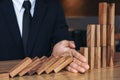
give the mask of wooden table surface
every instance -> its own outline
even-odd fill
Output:
[[[22,77],[19,77],[17,76],[13,78],[7,79],[0,79],[1,80],[120,80],[120,53],[118,53],[117,56],[116,55],[114,60],[115,62],[114,66],[115,65],[113,68],[108,68],[94,69],[90,71],[87,71],[87,72],[83,74],[79,73],[73,73],[66,71],[62,71],[58,73],[43,74],[41,75],[34,75],[30,76],[26,75]],[[17,64],[18,64],[19,60],[18,61],[14,60],[16,61],[12,60],[14,61],[0,61],[0,72],[6,72],[11,69],[11,68]]]

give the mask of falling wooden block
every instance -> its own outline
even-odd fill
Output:
[[[58,59],[55,63],[45,70],[46,73],[49,74],[51,72],[60,65],[65,61],[65,57],[64,56],[59,58]]]
[[[20,71],[18,75],[21,76],[23,76],[24,75],[34,67],[39,64],[40,60],[38,57],[35,57],[34,59],[33,57],[33,61],[21,71]]]
[[[35,66],[31,69],[29,69],[31,70],[27,72],[29,73],[27,74],[32,75],[37,72],[37,71],[43,64],[44,63],[47,61],[47,57],[45,56],[44,56],[40,58],[40,60],[36,66]]]
[[[99,69],[100,67],[101,69],[101,47],[95,47],[95,61],[94,59],[95,68]]]
[[[109,3],[108,6],[108,25],[111,24],[109,25],[114,25],[115,23],[115,3]]]
[[[107,2],[100,2],[99,5],[99,17],[98,18],[99,24],[106,25],[107,23]]]
[[[100,26],[101,25],[97,24],[95,30],[95,45],[96,47],[100,47],[101,46],[100,35]]]
[[[109,67],[113,67],[114,66],[113,59],[114,59],[114,55],[115,51],[114,46],[108,46],[108,65]]]
[[[0,73],[0,80],[9,79],[9,73]]]
[[[95,47],[89,47],[88,51],[89,49],[89,52],[88,57],[89,55],[88,63],[90,66],[90,70],[94,69],[94,61],[95,51]]]
[[[95,45],[95,24],[90,24],[92,25],[88,25],[87,28],[87,47],[94,47]]]
[[[107,64],[107,47],[106,46],[102,46],[101,49],[101,66],[102,68],[106,68]]]
[[[107,46],[107,25],[100,25],[100,29],[101,35],[100,34],[101,42],[101,46]]]
[[[115,42],[115,39],[114,41],[115,38],[114,39],[115,32],[115,30],[114,25],[108,25],[108,46],[114,46]]]
[[[22,70],[32,62],[32,59],[28,57],[27,57],[18,64],[9,71],[10,72],[10,76],[13,77],[15,76]]]
[[[84,57],[85,55],[85,57],[87,60],[88,62],[88,47],[80,47],[80,52]]]
[[[73,61],[73,57],[69,56],[67,56],[64,62],[56,68],[54,70],[55,74],[56,73],[63,69],[64,68]]]
[[[57,58],[53,57],[55,56],[50,56],[48,60],[45,62],[44,63],[37,71],[37,74],[41,75],[40,74],[42,73],[53,64],[57,61]]]

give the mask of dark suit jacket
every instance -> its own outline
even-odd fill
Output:
[[[24,53],[22,41],[22,38],[21,38],[19,29],[15,13],[13,5],[12,0],[0,0],[0,60],[20,59],[27,57],[25,56],[33,57],[38,56],[40,57],[44,55],[49,56],[51,52],[52,46],[59,41],[66,39],[70,39],[68,32],[68,27],[67,27],[63,12],[62,8],[61,8],[59,0],[36,0],[35,10],[34,14],[30,28],[27,49],[27,53]]]

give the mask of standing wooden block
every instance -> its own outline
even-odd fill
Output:
[[[115,46],[108,46],[108,66],[113,67],[114,65],[113,61],[114,57],[114,52],[115,54],[114,47]]]
[[[40,74],[42,73],[53,64],[57,61],[57,60],[58,59],[53,56],[49,57],[49,59],[37,70],[37,74],[41,75]]]
[[[101,46],[107,46],[107,25],[100,25],[101,38]]]
[[[100,38],[100,25],[98,24],[96,25],[95,34],[96,32],[95,37],[95,45],[96,47],[100,47],[101,44],[99,43],[101,43]]]
[[[10,72],[10,76],[13,77],[15,76],[22,70],[32,62],[32,59],[28,57],[26,57],[26,58],[19,63],[19,64],[12,68],[9,72]]]
[[[80,52],[84,57],[85,55],[85,57],[87,60],[88,62],[88,47],[80,47]]]
[[[114,41],[115,38],[114,39],[115,32],[115,30],[114,25],[108,25],[108,46],[114,46],[115,42],[115,39]]]
[[[58,59],[55,63],[45,70],[48,75],[50,72],[51,72],[60,65],[65,61],[65,57],[64,56],[60,58],[58,58]]]
[[[46,62],[48,58],[45,56],[44,56],[40,58],[40,60],[36,66],[35,66],[31,69],[29,69],[31,70],[27,72],[29,73],[27,74],[32,75],[36,72],[37,72],[37,71],[43,64],[44,63]]]
[[[99,69],[100,67],[101,69],[101,47],[95,47],[95,61],[94,59],[95,64],[95,68]]]
[[[34,67],[39,64],[40,60],[39,58],[35,57],[32,62],[21,71],[19,72],[19,76],[23,76],[24,75]]]
[[[9,79],[9,73],[0,73],[0,80]]]
[[[108,6],[108,25],[111,24],[109,25],[114,25],[115,23],[115,3],[109,3]]]
[[[90,24],[92,25],[88,25],[87,28],[87,47],[94,47],[95,45],[95,24]]]
[[[103,2],[99,3],[99,18],[98,16],[99,20],[99,24],[105,24],[106,26],[107,22],[107,2]]]
[[[54,70],[55,74],[56,73],[63,69],[64,68],[73,61],[73,57],[69,56],[67,56],[64,62],[56,68]]]
[[[89,57],[88,62],[90,66],[90,70],[94,69],[94,61],[95,51],[95,47],[89,47],[89,56],[88,54]]]
[[[107,47],[106,46],[102,46],[101,49],[101,66],[102,68],[106,68],[107,64]]]

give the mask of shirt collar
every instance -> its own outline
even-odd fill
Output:
[[[22,7],[24,0],[12,0],[14,4],[19,11],[22,11],[20,10],[24,7]],[[31,4],[31,6],[35,5],[35,0],[30,0]]]

